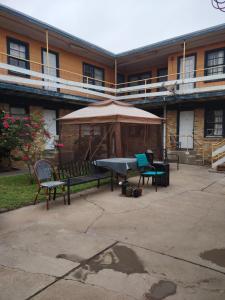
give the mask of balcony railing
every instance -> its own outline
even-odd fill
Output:
[[[72,71],[59,68],[54,68],[60,76],[56,77],[42,72],[44,65],[34,61],[29,60],[30,65],[30,69],[25,69],[7,64],[6,62],[8,54],[0,53],[3,57],[0,61],[0,81],[12,83],[39,88],[56,91],[63,93],[73,94],[77,94],[85,96],[95,96],[100,99],[109,99],[125,101],[131,101],[137,99],[149,98],[149,99],[161,96],[166,97],[176,95],[182,95],[206,92],[219,91],[225,90],[225,74],[219,74],[204,76],[206,70],[211,68],[194,70],[196,77],[188,78],[188,73],[182,74],[183,73],[168,74],[168,81],[158,82],[160,77],[155,77],[143,79],[135,81],[116,84],[111,82],[96,79]],[[94,80],[100,83],[98,85],[94,85],[90,83]],[[173,79],[175,78],[183,78],[181,79]],[[53,67],[47,67],[50,69]]]

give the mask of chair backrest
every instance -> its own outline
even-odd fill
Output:
[[[139,154],[135,154],[135,156],[137,160],[137,164],[138,168],[148,167],[149,166],[149,162],[145,153],[141,153]]]
[[[39,160],[35,163],[34,170],[34,171],[38,181],[40,182],[45,181],[52,180],[53,178],[54,171],[52,166],[50,162],[46,160]]]

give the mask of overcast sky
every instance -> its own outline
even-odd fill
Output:
[[[223,23],[225,23],[225,14],[215,9],[211,5],[211,0],[63,0],[1,0],[1,3],[16,9],[57,27],[115,53],[121,52],[156,42],[165,39],[194,31]]]

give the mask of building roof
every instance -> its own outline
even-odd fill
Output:
[[[225,35],[225,23],[197,31],[191,33],[168,39],[131,50],[116,54],[93,44],[75,36],[57,28],[21,12],[1,4],[0,7],[0,11],[1,15],[7,14],[20,19],[29,24],[43,29],[60,36],[68,40],[72,43],[78,47],[77,52],[79,49],[79,47],[83,48],[91,52],[92,51],[109,59],[112,64],[117,57],[118,63],[124,64],[124,59],[137,56],[143,55],[155,51],[162,49],[166,49],[170,52],[176,49],[181,49],[181,44],[184,40],[188,42],[187,47],[196,46],[206,43],[206,40],[210,39],[210,41],[221,41],[221,34],[224,33]]]

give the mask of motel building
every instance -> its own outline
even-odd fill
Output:
[[[0,109],[6,111],[15,116],[24,116],[36,111],[41,112],[52,137],[45,145],[47,156],[54,152],[54,140],[64,135],[66,130],[57,119],[73,111],[86,106],[91,103],[109,99],[118,100],[131,103],[138,107],[164,118],[164,123],[159,134],[152,137],[154,143],[167,150],[167,153],[175,153],[179,155],[181,162],[193,164],[211,164],[213,168],[225,163],[225,24],[194,32],[121,53],[115,54],[24,14],[7,7],[0,5]],[[82,125],[77,134],[85,137],[90,129],[87,125]],[[96,126],[94,134],[101,135],[101,131]]]

